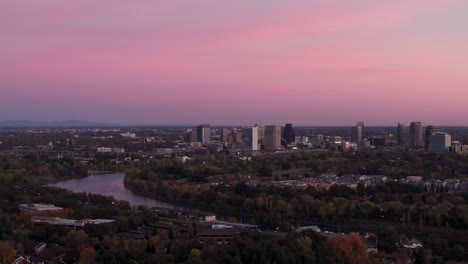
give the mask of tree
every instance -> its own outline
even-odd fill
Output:
[[[366,195],[365,190],[365,184],[363,182],[359,182],[357,186],[357,195],[361,197],[362,197]]]
[[[273,171],[271,167],[266,165],[261,166],[258,170],[258,174],[261,176],[267,177],[271,177],[273,173]]]
[[[395,249],[396,251],[396,242],[397,244],[399,238],[398,234],[394,228],[390,227],[386,227],[379,232],[377,233],[378,239],[378,249],[383,251],[387,253],[392,253]]]
[[[39,173],[40,177],[46,178],[48,177],[50,173],[49,172],[49,168],[47,164],[44,164],[39,167]]]
[[[201,260],[201,255],[202,251],[199,249],[193,248],[190,253],[187,262],[192,264],[201,263],[199,264],[204,263],[202,259]]]
[[[434,235],[433,235],[429,237],[429,241],[430,241],[429,247],[433,252],[434,256],[435,255],[446,257],[449,255],[450,248],[449,247],[447,239]]]
[[[415,259],[414,263],[417,264],[424,264],[425,260],[424,257],[425,253],[424,255],[424,249],[420,248],[419,247],[416,251],[415,255]]]
[[[294,247],[296,248],[298,257],[305,263],[309,263],[313,261],[310,261],[315,257],[314,254],[312,245],[312,241],[311,237],[307,236],[306,236],[296,239],[295,242],[296,246]]]
[[[67,253],[67,254],[71,261],[73,261],[77,258],[79,257],[80,249],[83,246],[89,241],[89,237],[84,231],[80,230],[81,231],[70,231],[67,235],[65,241],[65,246]]]
[[[67,234],[66,238],[65,243],[67,247],[79,248],[80,247],[84,244],[89,241],[89,237],[84,231],[80,230],[78,231],[71,231]]]
[[[443,264],[445,262],[443,258],[440,256],[433,256],[432,260],[432,264]]]
[[[346,261],[346,262],[351,264],[358,263],[366,259],[367,255],[367,246],[365,242],[359,237],[356,235],[352,234],[350,235],[341,235],[333,239],[328,242],[328,246]]]
[[[87,248],[82,249],[79,255],[79,258],[80,264],[91,264],[96,262],[97,254],[94,248],[90,247],[85,247]]]
[[[1,263],[12,263],[15,259],[15,249],[12,241],[0,241],[0,259]]]
[[[450,251],[451,258],[457,260],[457,261],[461,261],[466,260],[468,255],[467,254],[464,246],[463,246],[459,244],[455,244]]]

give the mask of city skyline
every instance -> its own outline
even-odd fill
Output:
[[[134,123],[111,123],[95,121],[81,120],[55,120],[45,121],[23,120],[0,120],[0,128],[16,128],[14,127],[23,128],[32,127],[30,128],[67,127],[71,128],[76,127],[156,127],[172,127],[170,126],[179,127],[195,128],[201,125],[199,123],[141,123],[140,124]],[[259,125],[267,126],[268,125],[276,125],[281,127],[285,127],[289,124],[285,122],[267,123],[258,122],[249,124],[245,123],[219,123],[201,122],[212,127],[218,128],[227,127],[242,127],[247,128]],[[348,121],[343,124],[331,124],[327,125],[319,124],[294,124],[294,127],[347,127],[356,128],[356,123],[352,121]],[[366,127],[397,127],[401,125],[406,125],[409,129],[409,124],[413,122],[420,122],[418,121],[414,121],[406,123],[400,122],[396,124],[384,124],[378,125],[374,124],[366,125]],[[430,123],[426,123],[421,122],[424,128],[439,127],[468,127],[468,125],[441,125],[429,122]]]
[[[467,126],[465,100],[468,96],[468,49],[468,3],[460,0],[374,1],[367,0],[345,1],[296,1],[292,3],[281,1],[236,1],[227,3],[211,0],[189,3],[185,1],[141,1],[137,3],[119,0],[66,2],[49,0],[45,1],[5,1],[0,4],[2,42],[0,46],[0,85],[1,89],[0,120],[81,120],[121,124],[181,124],[246,125],[258,123],[328,126],[352,126],[360,119],[370,126],[393,126],[400,122],[408,125],[413,121],[442,126]]]

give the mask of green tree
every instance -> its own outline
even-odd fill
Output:
[[[397,244],[399,238],[398,234],[394,228],[390,227],[386,227],[377,233],[378,241],[378,249],[383,251],[387,253],[393,253],[396,249],[396,242]]]

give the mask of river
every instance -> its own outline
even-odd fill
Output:
[[[106,174],[91,176],[84,178],[61,181],[48,186],[53,186],[69,190],[77,193],[82,192],[107,196],[112,196],[117,200],[122,200],[127,201],[132,205],[136,206],[141,205],[146,205],[150,207],[170,208],[174,208],[173,205],[153,199],[141,196],[134,193],[130,190],[125,188],[123,182],[125,174],[121,173],[114,173],[110,174]]]

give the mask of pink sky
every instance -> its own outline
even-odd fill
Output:
[[[367,125],[395,125],[399,122],[421,121],[425,124],[446,125],[467,125],[468,71],[468,2],[461,0],[400,0],[386,1],[364,0],[307,0],[285,1],[242,0],[232,1],[206,0],[146,0],[136,1],[118,0],[42,1],[6,0],[0,3],[0,33],[2,37],[0,44],[0,120],[28,119],[41,121],[71,119],[127,124],[144,123],[150,124],[199,123],[247,125],[258,123],[282,124],[290,121],[296,125],[351,125],[363,120]]]

